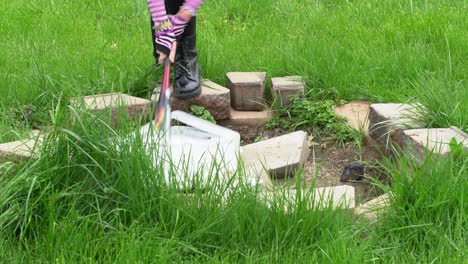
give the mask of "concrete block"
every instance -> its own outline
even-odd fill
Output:
[[[360,219],[362,219],[372,223],[375,223],[379,214],[380,213],[388,207],[390,203],[390,198],[389,194],[384,194],[365,203],[358,206],[355,210],[355,215]]]
[[[260,73],[250,72],[230,72],[226,74],[227,82],[227,87],[230,91],[231,95],[231,104],[234,109],[240,111],[260,111],[264,110],[264,101],[265,81],[261,79]]]
[[[230,111],[231,107],[231,103],[230,90],[209,80],[202,80],[201,84],[202,92],[199,96],[193,98],[183,99],[179,99],[173,96],[171,96],[170,104],[173,111],[179,110],[187,112],[191,112],[191,106],[194,105],[201,106],[208,110],[211,114],[216,120],[224,120],[229,118]],[[157,93],[153,94],[151,100],[156,101],[159,97],[159,88]],[[171,89],[172,92],[172,86]]]
[[[420,105],[398,104],[390,103],[388,104],[371,104],[369,112],[369,133],[371,137],[384,146],[391,146],[392,140],[396,142],[401,140],[397,138],[402,130],[410,128],[421,128],[425,125],[415,120],[424,108]]]
[[[424,161],[426,158],[426,153],[433,152],[436,156],[443,157],[447,156],[450,152],[450,148],[449,144],[453,137],[458,143],[462,143],[465,151],[468,151],[468,135],[456,127],[451,127],[449,128],[418,129],[405,130],[402,132],[403,136],[402,145],[405,152],[408,153],[420,161]]]
[[[260,79],[265,87],[266,81],[266,72],[252,72],[252,73],[257,75]]]
[[[307,133],[302,131],[298,131],[289,134],[255,143],[241,147],[241,154],[244,160],[244,164],[246,167],[253,166],[263,166],[272,177],[282,178],[294,175],[295,171],[303,165],[308,159],[310,151],[307,140]]]
[[[280,77],[272,78],[271,81],[272,85],[271,86],[272,94],[273,98],[278,98],[281,106],[290,106],[292,97],[296,96],[300,96],[304,95],[305,91],[305,87],[306,85],[301,76],[289,76],[287,77]]]
[[[112,123],[113,127],[119,127],[119,111],[121,110],[125,113],[127,118],[133,120],[144,119],[142,120],[147,121],[151,107],[151,101],[141,98],[135,97],[121,93],[110,93],[108,94],[103,94],[86,96],[81,98],[76,98],[72,99],[71,104],[76,107],[83,106],[87,109],[96,114],[102,113],[107,111],[111,111]]]
[[[269,110],[257,111],[237,111],[231,108],[230,114],[228,119],[222,121],[220,124],[227,126],[240,127],[245,126],[254,128],[263,126],[266,122],[271,116],[271,112]]]

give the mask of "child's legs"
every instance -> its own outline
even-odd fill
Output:
[[[184,4],[185,0],[165,0],[166,11],[168,15],[175,15],[179,11],[181,6]],[[186,26],[183,33],[177,38],[178,42],[188,36],[195,34],[195,31],[196,17],[192,17],[191,19]]]
[[[185,0],[165,0],[166,10],[168,15],[175,15],[179,10],[182,5],[183,5],[184,1]]]

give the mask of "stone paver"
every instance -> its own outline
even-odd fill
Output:
[[[267,75],[266,72],[249,72],[258,76],[262,82],[262,84],[265,88],[266,83],[266,79]]]
[[[178,99],[171,95],[171,107],[172,111],[179,110],[187,112],[191,112],[190,108],[192,105],[196,105],[201,106],[208,110],[216,120],[223,120],[229,118],[230,110],[231,107],[230,90],[224,87],[209,80],[202,80],[201,84],[202,92],[199,96],[193,98],[185,99]],[[159,92],[158,92],[152,96],[151,100],[156,101],[159,97]]]
[[[386,104],[371,104],[369,112],[369,133],[371,137],[381,144],[386,146],[390,145],[392,140],[397,142],[399,141],[398,137],[403,129],[424,127],[424,125],[412,119],[419,115],[418,111],[420,111],[423,107],[419,105],[399,104],[390,103]]]
[[[262,80],[263,74],[256,72],[230,72],[226,74],[226,79],[227,87],[230,91],[231,97],[231,104],[234,109],[238,111],[260,111],[264,110],[264,102],[265,80]]]
[[[39,136],[37,139],[33,139],[23,140],[11,142],[0,144],[0,163],[8,161],[18,162],[27,160],[33,158],[36,154],[36,150],[42,145],[43,138]]]
[[[346,119],[349,126],[359,131],[362,130],[368,135],[369,119],[368,121],[369,108],[369,104],[366,102],[353,102],[337,107],[335,110],[336,114]]]
[[[340,186],[324,187],[315,189],[313,194],[302,191],[300,199],[306,199],[306,205],[308,209],[317,208],[321,210],[330,206],[333,209],[355,209],[355,190],[354,186],[342,185]],[[275,202],[279,202],[284,203],[285,209],[287,211],[291,211],[296,202],[298,192],[294,189],[284,190],[278,189],[280,190],[268,191],[262,192],[260,197],[268,206],[272,207]]]
[[[426,153],[432,152],[438,156],[444,157],[450,153],[450,148],[449,144],[453,137],[459,143],[463,143],[465,151],[468,151],[468,135],[456,127],[451,127],[449,128],[418,129],[403,130],[402,145],[405,152],[410,154],[417,158],[420,161],[424,161],[426,157]]]
[[[221,122],[220,124],[227,126],[241,127],[242,126],[252,127],[253,128],[263,126],[267,120],[267,119],[271,117],[271,113],[269,110],[257,111],[237,111],[231,108],[229,118]]]
[[[389,194],[384,194],[365,203],[358,206],[355,210],[355,215],[359,218],[365,220],[369,222],[374,223],[377,221],[378,214],[380,213],[388,207],[390,202],[390,198]]]
[[[279,102],[282,107],[287,106],[291,104],[291,98],[294,96],[299,96],[304,95],[305,91],[305,83],[301,76],[290,76],[286,77],[280,77],[272,78],[271,81],[272,85],[271,86],[272,94],[273,98],[279,98]]]
[[[247,180],[250,184],[254,185],[258,184],[263,187],[269,189],[273,187],[273,183],[267,172],[263,166],[255,165],[255,164],[245,168],[245,176]]]
[[[343,185],[339,185],[341,186],[325,187],[316,189],[316,194],[314,198],[315,205],[319,205],[321,207],[326,207],[330,205],[335,209],[340,207],[346,209],[355,209],[355,189],[353,186]]]
[[[250,166],[263,166],[272,177],[282,178],[294,175],[295,171],[303,165],[308,159],[310,152],[307,141],[307,133],[302,131],[298,131],[289,134],[255,143],[241,147],[241,154],[244,159],[244,165],[247,169]]]
[[[123,108],[121,113],[126,113],[128,119],[137,120],[143,117],[146,122],[149,115],[149,112],[151,108],[151,101],[149,100],[120,93],[111,93],[107,94],[103,94],[87,96],[80,98],[76,98],[72,99],[71,104],[74,106],[81,106],[81,103],[84,103],[84,107],[89,110],[95,114],[112,110],[112,122],[114,127],[118,126],[118,121],[120,108]]]

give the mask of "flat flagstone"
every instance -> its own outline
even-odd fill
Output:
[[[355,187],[346,185],[340,185],[342,186],[325,187],[316,189],[316,194],[317,194],[314,198],[314,202],[319,205],[325,207],[329,205],[329,204],[335,209],[339,207],[349,209],[355,208]]]
[[[126,111],[126,116],[130,119],[137,120],[141,118],[147,119],[148,117],[151,106],[151,101],[149,100],[124,94],[119,92],[117,93],[113,93],[85,96],[81,98],[74,98],[71,102],[73,106],[80,106],[82,102],[85,108],[96,114],[101,113],[107,111],[112,111],[113,126],[118,126],[118,117],[119,109],[123,107],[124,114]]]
[[[248,183],[249,183],[254,186],[258,184],[263,187],[268,189],[273,187],[273,183],[267,172],[264,167],[256,165],[252,165],[245,168],[245,177]]]
[[[307,140],[307,133],[303,131],[298,131],[296,132],[255,143],[241,147],[241,154],[244,160],[245,167],[254,166],[256,167],[263,166],[272,177],[282,178],[294,175],[295,171],[301,167],[307,160],[310,152]]]
[[[22,140],[0,144],[0,163],[5,163],[3,162],[9,161],[18,162],[27,160],[32,158],[38,153],[34,152],[41,146],[43,139],[41,136],[35,139]]]
[[[301,197],[298,198],[306,203],[307,209],[319,208],[320,210],[331,207],[333,209],[355,209],[355,189],[353,186],[343,185],[338,186],[316,188],[312,194],[311,194],[304,190],[300,192]],[[263,191],[260,196],[260,198],[271,208],[276,203],[281,202],[284,206],[285,211],[290,211],[296,203],[298,191],[294,189],[283,190],[279,189],[272,191]]]
[[[392,140],[396,142],[400,141],[399,137],[401,130],[412,128],[421,128],[425,126],[414,119],[420,114],[419,111],[424,108],[418,104],[413,105],[405,104],[385,103],[387,104],[371,104],[369,112],[369,133],[371,137],[381,144],[386,146],[391,144]]]
[[[305,91],[305,83],[301,76],[289,76],[285,77],[276,77],[271,79],[271,89],[273,98],[278,98],[281,106],[287,106],[291,104],[291,97],[304,95]]]
[[[369,113],[369,104],[366,102],[353,102],[337,107],[335,111],[337,115],[346,119],[348,125],[358,131],[363,130],[368,135],[369,121],[368,117]]]
[[[390,198],[389,194],[384,194],[358,206],[355,210],[355,215],[359,218],[367,221],[373,223],[377,221],[378,214],[380,213],[388,207],[390,202]]]
[[[237,111],[231,108],[229,118],[221,122],[222,125],[229,126],[239,127],[244,126],[251,127],[253,128],[263,126],[266,122],[271,116],[271,112],[266,109],[262,111]]]
[[[238,111],[260,111],[264,110],[264,102],[265,80],[262,80],[263,74],[256,72],[230,72],[226,74],[226,87],[230,90],[231,100],[231,104],[234,109]]]
[[[231,104],[230,90],[224,87],[209,80],[202,80],[201,83],[202,93],[198,96],[193,98],[183,99],[179,99],[173,96],[171,96],[170,104],[173,111],[179,110],[187,112],[191,112],[191,106],[194,105],[201,106],[208,110],[211,114],[216,120],[223,120],[228,119],[230,114]],[[158,92],[152,96],[151,100],[156,101],[159,97],[159,92]],[[172,92],[172,85],[171,90]]]
[[[453,137],[457,142],[463,144],[464,150],[468,152],[468,135],[456,127],[451,127],[449,128],[418,129],[405,130],[402,132],[403,136],[402,145],[405,152],[411,154],[419,160],[424,161],[426,157],[426,153],[433,152],[435,155],[443,157],[449,154],[451,150],[449,144]]]

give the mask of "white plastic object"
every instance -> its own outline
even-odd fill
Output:
[[[240,145],[240,134],[227,128],[222,127],[181,111],[175,111],[171,113],[171,120],[175,120],[188,126],[172,126],[163,138],[157,136],[157,132],[153,130],[151,122],[141,128],[140,133],[143,139],[147,139],[146,146],[148,151],[158,151],[153,155],[155,166],[159,166],[164,163],[164,169],[165,179],[168,184],[174,183],[183,188],[190,188],[197,182],[203,185],[210,182],[210,176],[217,175],[221,178],[237,170]],[[151,143],[159,143],[156,149]]]

